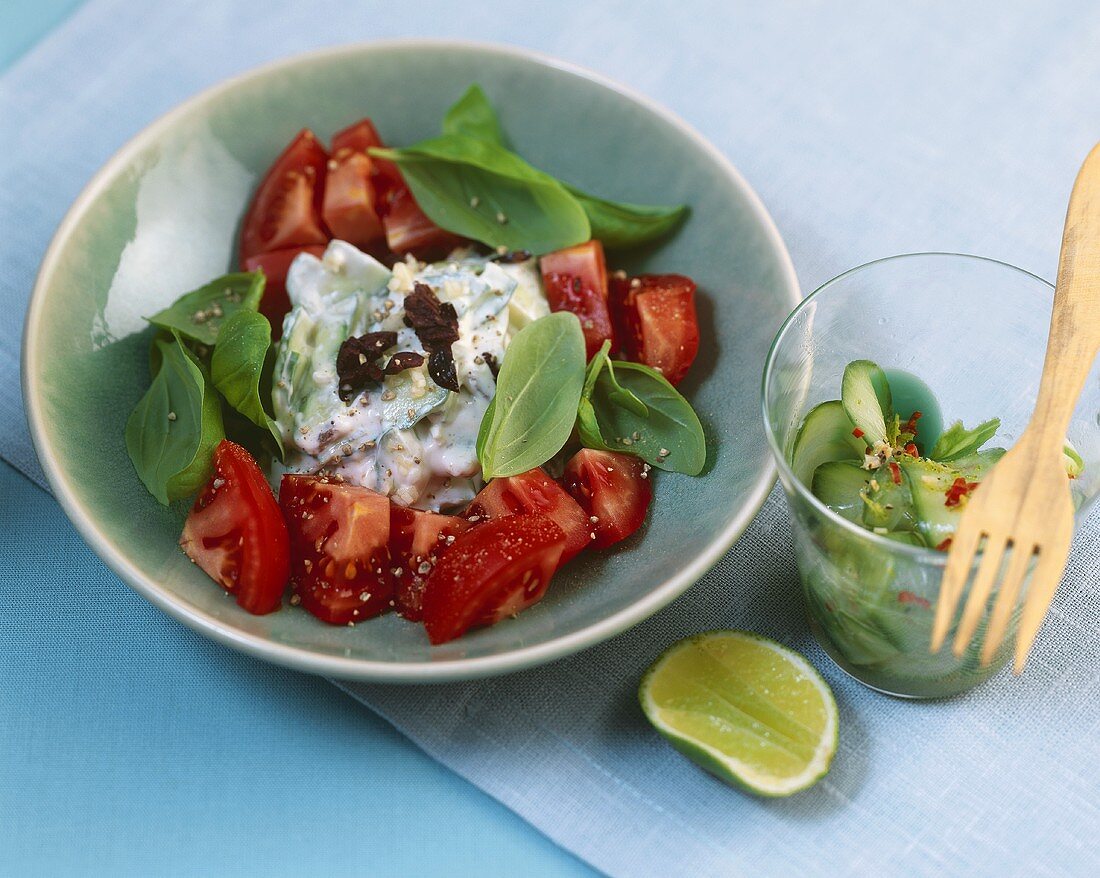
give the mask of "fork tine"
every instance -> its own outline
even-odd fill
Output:
[[[1009,621],[1014,610],[1021,587],[1027,573],[1029,562],[1036,548],[1032,545],[1025,550],[1022,544],[1016,544],[1013,548],[993,609],[981,652],[981,665],[988,666],[1002,643]]]
[[[953,652],[957,657],[961,657],[968,647],[980,620],[986,608],[993,584],[1000,570],[1007,545],[1006,541],[999,536],[995,537],[991,534],[986,541],[980,566],[975,576],[963,614],[954,639]]]
[[[1053,545],[1045,544],[1039,547],[1039,560],[1025,602],[1017,634],[1014,673],[1021,673],[1026,663],[1029,652],[1040,629],[1063,574],[1072,534],[1068,530],[1064,535],[1060,533]]]
[[[969,524],[965,515],[952,541],[952,545],[942,579],[937,602],[930,647],[932,652],[938,652],[944,643],[960,597],[970,572],[974,556],[982,536],[981,532],[976,523]]]

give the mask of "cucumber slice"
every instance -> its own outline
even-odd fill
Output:
[[[969,481],[980,481],[986,477],[993,466],[1007,451],[1002,448],[991,448],[969,454],[951,461],[951,467],[955,469]]]
[[[1067,438],[1064,443],[1063,454],[1064,463],[1067,474],[1070,478],[1076,478],[1084,471],[1084,462],[1081,456]]]
[[[855,524],[862,525],[865,505],[863,497],[868,485],[869,473],[856,463],[845,461],[830,461],[820,465],[814,472],[811,488],[813,494],[833,511]]]
[[[903,424],[908,421],[913,413],[917,411],[922,413],[917,425],[917,433],[914,441],[921,455],[927,455],[943,431],[943,423],[942,412],[934,393],[928,385],[916,376],[903,370],[888,368],[884,370],[888,381],[894,409]]]
[[[913,531],[897,531],[881,535],[885,538],[897,542],[914,546],[927,547],[927,544],[919,532]]]
[[[867,360],[856,360],[847,365],[842,378],[841,401],[844,409],[852,423],[864,433],[863,437],[869,446],[888,441],[888,426],[894,423],[894,413],[889,383],[884,371],[874,362]]]
[[[806,416],[797,434],[790,456],[791,465],[797,478],[805,485],[811,486],[815,471],[821,464],[832,461],[847,460],[861,461],[867,447],[865,442],[853,435],[853,425],[839,400],[831,400],[817,405]]]
[[[864,526],[870,529],[885,529],[889,531],[913,531],[916,526],[916,520],[908,477],[899,467],[901,478],[900,484],[895,482],[891,471],[884,467],[872,473],[863,496],[865,506],[862,519]]]
[[[908,478],[916,517],[916,527],[928,546],[935,547],[954,535],[961,517],[964,506],[945,506],[946,494],[951,485],[961,474],[954,469],[927,459],[915,458],[905,458],[898,463]]]

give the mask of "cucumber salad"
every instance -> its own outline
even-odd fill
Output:
[[[807,414],[797,434],[790,457],[795,475],[833,512],[851,522],[893,541],[947,551],[969,496],[1007,449],[986,446],[1001,426],[998,417],[986,421],[969,430],[958,420],[943,430],[937,403],[930,390],[913,376],[899,372],[889,374],[870,360],[849,362],[842,377],[841,399],[822,402]],[[1063,453],[1068,478],[1076,478],[1082,471],[1083,461],[1067,440]],[[892,385],[903,383],[907,394],[898,400],[892,392]]]
[[[883,369],[867,359],[850,362],[843,372],[840,399],[822,402],[807,412],[787,457],[796,478],[847,527],[832,518],[796,510],[801,530],[796,545],[807,572],[802,581],[810,623],[840,666],[858,669],[858,677],[885,690],[933,696],[961,691],[992,672],[978,661],[979,636],[963,656],[929,653],[934,600],[938,590],[941,567],[851,532],[851,524],[891,542],[946,553],[970,497],[1006,449],[988,445],[1001,427],[997,417],[967,429],[960,420],[945,427],[934,394],[921,380],[905,372]],[[1063,453],[1067,477],[1074,479],[1083,471],[1082,459],[1067,440]]]
[[[192,500],[180,542],[183,552],[252,614],[272,613],[287,601],[332,624],[353,626],[392,609],[423,626],[435,644],[514,615],[542,598],[556,570],[582,551],[606,548],[634,534],[646,520],[655,469],[698,476],[707,453],[700,421],[675,386],[686,376],[700,346],[693,280],[677,274],[631,276],[607,270],[607,251],[655,242],[679,226],[688,209],[604,200],[537,169],[513,152],[492,106],[475,84],[447,111],[439,136],[408,147],[387,148],[369,118],[336,133],[329,149],[308,129],[298,134],[262,178],[241,225],[237,272],[217,278],[151,317],[150,386],[129,417],[124,438],[137,473],[159,503]]]

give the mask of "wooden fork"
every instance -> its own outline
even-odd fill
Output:
[[[1022,611],[1016,640],[1015,673],[1020,673],[1061,579],[1073,530],[1074,510],[1062,457],[1065,436],[1075,405],[1100,345],[1100,143],[1089,153],[1074,183],[1065,224],[1048,343],[1036,406],[1025,432],[970,496],[950,549],[937,604],[931,642],[933,653],[943,646],[979,547],[983,552],[952,647],[956,656],[964,654],[984,613],[1007,552],[1008,557],[981,650],[982,664],[988,666],[1001,644],[1034,557],[1034,571]]]

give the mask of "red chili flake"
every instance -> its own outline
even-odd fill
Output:
[[[857,427],[852,430],[852,435],[856,438],[862,438],[864,435],[864,431]]]
[[[945,499],[945,506],[950,507],[954,507],[960,505],[962,498],[968,495],[979,486],[979,482],[967,482],[963,477],[957,477],[947,491]]]
[[[908,590],[904,590],[898,593],[898,603],[916,605],[926,609],[930,609],[931,605],[928,600]]]
[[[892,460],[888,465],[891,475],[891,477],[895,485],[900,485],[902,481],[901,471],[899,465]]]
[[[910,442],[905,445],[903,450],[908,454],[914,457],[918,457],[919,453],[917,448],[914,443]]]
[[[917,434],[917,422],[922,416],[922,412],[918,411],[914,411],[911,415],[902,431],[908,433],[915,437]]]
[[[948,551],[952,544],[953,539],[949,537],[940,542],[935,548],[938,551]]]

